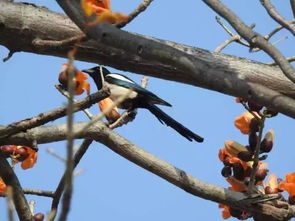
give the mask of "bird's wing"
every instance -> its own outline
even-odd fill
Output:
[[[142,87],[135,82],[129,78],[123,75],[119,74],[115,74],[111,73],[113,74],[108,74],[105,78],[105,80],[109,83],[124,87],[130,89],[134,90],[136,92],[140,95],[148,98],[150,102],[151,102],[155,104],[159,104],[167,106],[173,106],[156,95],[148,90]]]

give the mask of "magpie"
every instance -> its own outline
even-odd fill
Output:
[[[110,90],[110,97],[113,101],[117,99],[121,96],[125,94],[131,89],[132,91],[129,95],[118,107],[122,109],[133,110],[137,108],[144,108],[149,110],[161,123],[171,127],[184,137],[190,141],[194,140],[198,142],[203,142],[204,139],[187,128],[175,120],[165,113],[159,108],[155,105],[173,106],[153,93],[142,87],[129,78],[121,74],[113,73],[101,66],[97,66],[90,69],[81,70],[83,72],[88,73],[93,79],[99,91],[105,83]]]

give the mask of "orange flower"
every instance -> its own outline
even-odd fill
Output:
[[[119,108],[115,107],[105,115],[108,121],[113,122],[117,120],[120,116],[120,112],[119,114],[118,109]],[[103,100],[99,101],[99,107],[102,112],[106,110],[107,108],[113,104],[113,102],[110,98],[106,98]]]
[[[0,178],[0,193],[5,193],[7,189],[7,187],[2,178]]]
[[[295,196],[295,171],[294,173],[290,173],[286,175],[286,180],[281,182],[280,184],[279,182],[279,188],[280,190],[284,190],[288,192],[291,197],[294,196]]]
[[[249,134],[250,132],[250,125],[251,121],[254,117],[251,113],[247,112],[244,112],[243,114],[239,116],[235,119],[234,124],[241,132],[241,133],[245,134]]]
[[[224,148],[219,150],[219,155],[218,155],[220,160],[226,164],[226,163],[233,164],[238,163],[242,165],[245,171],[248,167],[252,167],[253,162],[252,161],[246,162],[243,161],[237,157],[234,156],[228,152],[226,148]]]
[[[85,91],[86,91],[88,96],[90,93],[90,84],[85,80],[89,78],[88,77],[87,75],[80,71],[75,68],[74,67],[75,75],[73,81],[75,88],[75,95],[80,95]],[[62,65],[62,67],[61,71],[59,75],[59,82],[61,83],[63,87],[67,88],[68,75],[68,71],[69,65],[70,64],[66,63]]]
[[[243,192],[247,191],[247,187],[244,185],[236,181],[234,178],[230,177],[226,179],[228,183],[229,183],[233,186],[229,187],[229,191],[230,190],[237,192]]]
[[[25,147],[23,148],[27,148],[26,149],[28,153],[28,157],[23,161],[22,160],[21,167],[23,169],[27,169],[32,168],[35,164],[37,160],[37,155],[38,155],[36,151],[33,149],[29,147]]]
[[[113,12],[110,5],[110,0],[82,0],[81,2],[81,6],[87,17],[91,16],[94,12],[94,14],[98,15],[94,22],[89,23],[88,25],[91,25],[97,23],[104,23],[117,24],[119,23],[128,21],[129,17],[130,16],[121,13]]]
[[[228,206],[223,204],[219,204],[219,208],[223,208],[222,215],[223,219],[227,219],[231,217],[230,211]]]

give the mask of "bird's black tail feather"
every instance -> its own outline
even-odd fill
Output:
[[[187,128],[175,120],[165,113],[159,108],[156,105],[148,103],[146,105],[145,103],[145,108],[155,115],[162,124],[165,123],[166,125],[171,127],[184,137],[190,141],[192,141],[194,140],[198,142],[203,142],[204,139]]]

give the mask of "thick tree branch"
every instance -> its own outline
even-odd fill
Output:
[[[34,220],[32,215],[27,201],[25,197],[22,189],[18,179],[7,160],[1,156],[0,157],[0,176],[4,181],[7,186],[11,186],[12,188],[12,196],[13,200],[19,219],[23,221],[32,221]]]
[[[0,139],[8,136],[22,131],[26,131],[28,129],[36,127],[65,116],[66,116],[66,112],[67,108],[66,106],[58,108],[47,112],[45,112],[31,118],[10,124],[4,127],[1,127],[0,132]],[[90,95],[85,98],[85,99],[75,102],[75,106],[74,111],[76,112],[83,109],[87,108],[108,96],[109,92],[105,90]]]
[[[100,42],[99,47],[96,42],[92,41],[83,42],[78,44],[78,52],[75,57],[76,59],[86,61],[99,63],[111,66],[123,70],[180,82],[217,91],[234,96],[247,97],[250,90],[258,93],[255,88],[251,86],[251,82],[257,83],[280,93],[295,98],[295,85],[284,76],[279,68],[271,67],[267,65],[236,57],[208,52],[209,51],[182,45],[172,42],[155,39],[125,32],[110,26],[105,30],[106,24],[101,31],[104,32],[107,30],[115,31],[114,35],[109,32],[108,44],[104,42]],[[72,46],[63,45],[59,47],[49,47],[51,46],[38,47],[33,44],[34,39],[55,40],[59,41],[67,38],[81,35],[82,33],[67,17],[47,10],[43,8],[18,3],[0,2],[0,43],[8,48],[17,50],[63,57],[67,57],[67,52]],[[162,51],[166,51],[167,48],[173,48],[175,53],[174,57],[178,59],[189,59],[193,64],[196,69],[188,71],[172,61],[161,63],[157,60],[163,59]],[[140,45],[148,45],[151,50],[155,51],[155,43],[160,47],[160,51],[154,55],[154,59],[148,59],[151,55],[143,48],[143,52],[149,55],[143,56],[137,53]],[[290,114],[293,110],[286,111],[289,105],[281,104],[275,107],[280,111],[290,116],[295,116],[295,112]],[[272,105],[272,97],[265,93],[265,97],[263,101],[255,97],[257,102],[268,106]],[[115,48],[108,45],[117,42],[121,42],[129,42],[126,48]],[[243,90],[239,90],[236,85],[242,85]]]
[[[283,220],[287,217],[295,217],[293,206],[288,210],[281,208],[277,208],[270,205],[263,205],[260,207],[251,204],[252,201],[247,199],[247,197],[243,193],[235,192],[210,184],[201,181],[193,177],[182,170],[177,168],[145,151],[114,132],[107,127],[103,123],[99,122],[89,128],[82,133],[76,134],[77,138],[93,139],[105,145],[112,150],[125,158],[147,170],[159,176],[189,193],[202,198],[216,202],[226,204],[234,207],[238,207],[250,211],[261,212],[272,216],[279,220]],[[35,140],[39,143],[45,143],[65,140],[67,136],[67,128],[65,124],[50,126],[42,126],[29,130],[25,133],[16,134],[8,138],[7,142],[9,143],[11,138],[19,144],[31,143],[31,139]],[[75,132],[79,131],[88,123],[76,123],[73,128]]]

